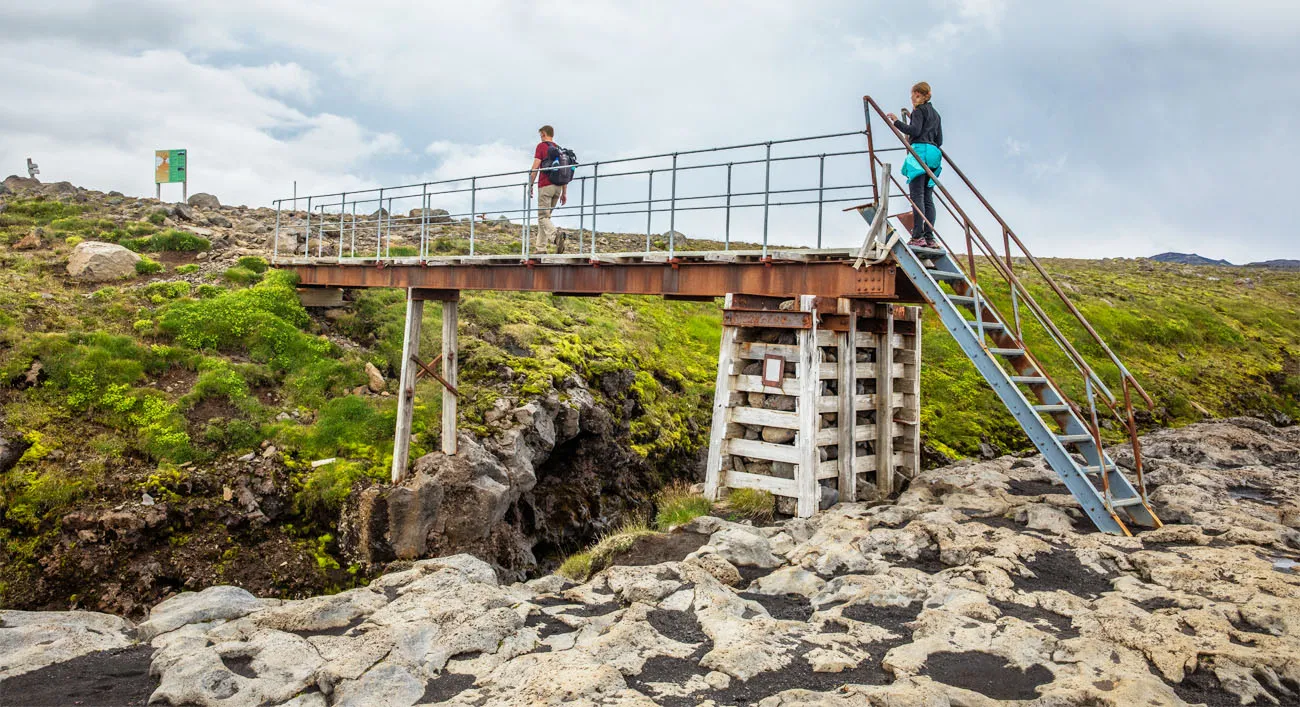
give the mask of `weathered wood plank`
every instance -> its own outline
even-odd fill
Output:
[[[854,315],[849,317],[848,331],[837,335],[837,354],[839,370],[838,388],[840,392],[837,418],[838,458],[836,465],[837,486],[842,503],[856,501],[856,445],[854,441],[855,412],[853,402],[857,379],[856,350],[854,343],[857,336],[856,326],[858,317]],[[842,298],[838,302],[839,311],[846,313],[853,313],[853,302]]]
[[[412,360],[412,356],[418,356],[424,301],[414,298],[408,288],[403,345],[402,367],[399,375],[398,404],[391,474],[392,483],[398,483],[406,476],[408,464],[414,402],[414,390],[416,378],[416,366]]]
[[[798,361],[798,346],[786,344],[772,344],[756,342],[741,342],[739,346],[737,357],[746,360],[761,360],[770,355],[778,356],[787,361]]]
[[[749,488],[767,491],[776,495],[796,498],[797,494],[794,480],[774,477],[770,476],[733,471],[727,471],[725,480],[727,488]]]
[[[442,449],[445,454],[454,455],[458,450],[457,418],[458,414],[458,396],[452,392],[458,386],[458,299],[451,299],[442,301],[442,372],[444,380],[452,390],[444,388],[441,392],[442,419],[441,423]]]
[[[893,369],[894,335],[892,325],[894,312],[892,307],[886,307],[878,318],[885,321],[885,332],[876,335],[877,400],[893,401]],[[877,442],[875,448],[877,460],[877,484],[887,495],[892,495],[894,490],[893,439],[893,410],[879,410],[876,417],[877,433]]]
[[[735,439],[729,439],[727,445],[730,454],[769,461],[778,461],[796,464],[800,463],[800,448],[792,445],[781,445],[768,443],[755,440]]]
[[[820,480],[836,478],[841,475],[841,464],[840,460],[828,460],[819,464],[816,477],[820,482]],[[847,502],[842,495],[841,496],[841,502]]]
[[[811,517],[818,509],[820,497],[816,474],[820,460],[817,445],[809,443],[816,438],[820,425],[820,416],[816,402],[820,389],[821,348],[817,344],[817,318],[813,311],[816,306],[816,298],[811,295],[802,295],[799,299],[799,309],[809,314],[810,328],[798,331],[800,358],[798,364],[797,377],[801,390],[796,409],[800,419],[799,443],[796,460],[797,515],[804,518]]]
[[[735,349],[736,328],[724,327],[722,333],[719,352],[718,372],[715,381],[715,392],[713,405],[709,447],[706,465],[706,474],[704,496],[716,502],[721,481],[721,472],[723,445],[729,420],[728,415],[731,394],[735,378],[730,375]],[[726,295],[724,307],[732,306],[733,295]]]
[[[730,409],[731,421],[744,424],[789,429],[799,429],[799,419],[797,413],[748,407],[735,407]]]
[[[751,375],[735,375],[733,389],[739,391],[772,394],[799,395],[800,391],[797,379],[791,378],[784,379],[780,387],[764,386],[761,376]],[[727,371],[731,368],[732,362],[729,361]]]

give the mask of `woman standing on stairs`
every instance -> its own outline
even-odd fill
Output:
[[[910,140],[912,148],[934,175],[938,176],[941,171],[942,147],[942,130],[940,116],[931,103],[931,86],[926,82],[919,82],[912,87],[911,98],[914,109],[908,122],[901,121],[894,113],[887,114],[887,119]],[[933,198],[934,184],[914,155],[909,154],[902,167],[902,173],[909,183],[910,198],[914,206],[911,246],[937,247],[932,228],[936,215]]]

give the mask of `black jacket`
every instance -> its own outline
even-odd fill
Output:
[[[894,125],[903,133],[908,136],[913,144],[920,143],[931,144],[941,148],[943,142],[940,116],[933,106],[931,102],[927,101],[914,109],[911,114],[910,123],[906,123],[901,120],[895,121]]]

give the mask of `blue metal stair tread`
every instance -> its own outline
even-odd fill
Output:
[[[973,329],[981,328],[986,331],[997,330],[1005,330],[1006,326],[999,322],[981,322],[977,320],[968,320],[967,324]]]
[[[1023,356],[1025,352],[1023,349],[1015,348],[989,348],[988,350],[991,354],[1009,357]]]
[[[1040,376],[1011,376],[1010,378],[1013,383],[1024,384],[1045,384],[1049,381],[1046,377]]]
[[[918,246],[908,246],[911,251],[919,256],[928,257],[932,257],[946,255],[947,251],[941,248],[933,248]]]
[[[1045,413],[1066,412],[1070,411],[1070,406],[1063,404],[1042,404],[1042,405],[1033,405],[1034,410],[1041,413]]]
[[[1091,434],[1067,434],[1065,435],[1057,435],[1057,439],[1064,444],[1068,444],[1086,442],[1094,442],[1095,440]]]
[[[1143,499],[1139,496],[1135,496],[1128,498],[1120,499],[1111,501],[1112,508],[1120,508],[1139,505],[1144,503]]]
[[[947,296],[955,305],[973,307],[976,299],[972,296],[969,296],[952,294],[947,294]]]
[[[928,272],[935,280],[951,280],[956,281],[961,280],[965,280],[965,275],[959,272],[945,271],[934,269],[928,270]]]

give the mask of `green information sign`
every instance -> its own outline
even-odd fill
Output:
[[[155,182],[159,184],[164,183],[187,182],[187,150],[182,149],[178,150],[156,150],[155,165]]]

